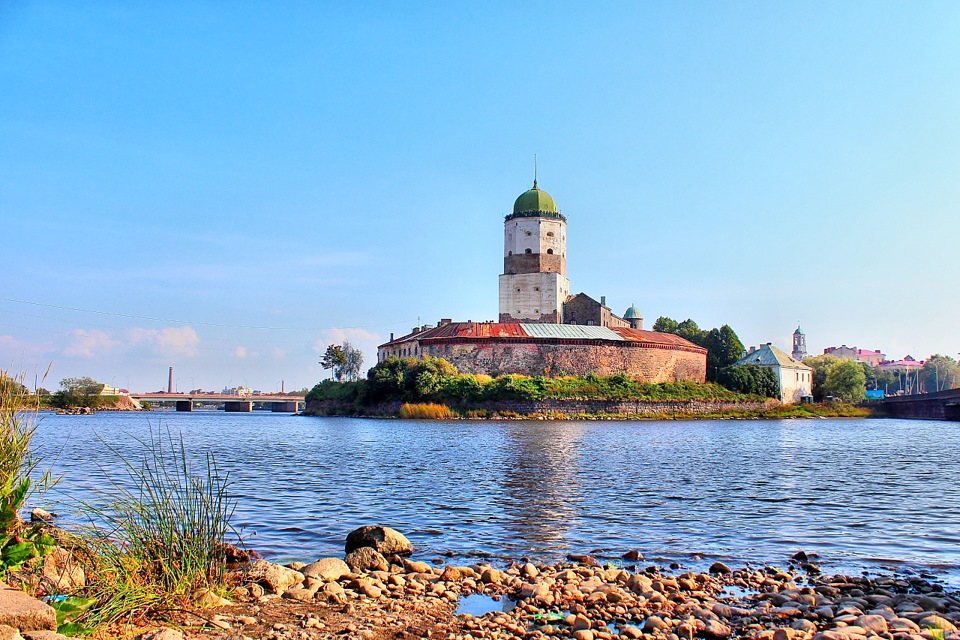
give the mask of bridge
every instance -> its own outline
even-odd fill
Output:
[[[194,411],[194,404],[223,404],[225,412],[252,412],[254,403],[261,403],[269,405],[272,412],[295,413],[302,409],[305,401],[304,396],[272,395],[251,395],[243,396],[223,394],[211,394],[165,393],[130,394],[130,397],[138,402],[145,401],[153,403],[174,403],[176,411],[185,412]]]
[[[897,418],[943,420],[960,421],[960,389],[953,389],[934,393],[887,397],[879,403],[881,410],[890,417]]]

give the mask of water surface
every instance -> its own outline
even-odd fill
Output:
[[[91,416],[43,416],[36,441],[63,479],[42,505],[75,518],[77,500],[92,501],[107,484],[105,475],[123,479],[122,467],[110,446],[136,459],[143,450],[137,442],[159,426],[181,434],[194,461],[212,451],[221,468],[229,471],[237,503],[236,524],[249,545],[271,559],[311,561],[321,556],[341,555],[346,533],[361,524],[384,523],[408,535],[423,559],[451,553],[456,557],[559,559],[572,552],[616,558],[629,549],[641,550],[648,564],[675,561],[697,570],[714,561],[783,565],[797,549],[818,554],[825,571],[930,571],[960,586],[960,423],[900,420],[652,421],[612,422],[430,422],[337,418],[313,418],[264,413],[195,412],[139,414],[101,413]]]

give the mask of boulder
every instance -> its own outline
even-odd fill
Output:
[[[6,625],[24,632],[39,630],[56,630],[57,626],[56,615],[54,609],[48,605],[16,589],[12,588],[0,581],[0,625]]]
[[[347,554],[344,561],[354,572],[385,571],[389,570],[389,564],[382,554],[369,547],[361,547]]]
[[[304,579],[304,574],[280,565],[263,560],[258,560],[250,565],[247,570],[247,577],[254,581],[265,584],[272,591],[278,595],[282,595],[288,588],[300,584]]]
[[[323,558],[304,567],[301,572],[307,577],[318,578],[326,582],[338,580],[350,573],[351,573],[350,567],[342,560],[338,558]]]
[[[349,533],[346,540],[345,553],[349,554],[357,549],[368,547],[385,556],[395,555],[408,556],[413,552],[413,548],[409,540],[396,530],[382,526],[363,526]]]
[[[0,640],[24,640],[18,630],[14,628],[7,625],[0,625]]]

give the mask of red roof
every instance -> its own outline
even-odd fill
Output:
[[[574,339],[562,336],[531,335],[525,328],[531,326],[524,323],[453,322],[403,336],[380,346],[385,347],[406,343],[412,340],[425,341],[471,341],[481,339],[514,339],[519,341],[544,343],[561,342],[606,341],[599,337],[579,337]],[[625,342],[638,346],[646,345],[706,353],[706,349],[698,346],[677,335],[637,329],[608,327],[610,331]],[[578,325],[555,325],[559,328],[564,327],[574,328]]]

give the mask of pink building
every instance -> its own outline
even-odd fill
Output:
[[[845,344],[840,347],[831,347],[824,349],[824,355],[831,355],[838,358],[848,360],[853,360],[859,362],[864,362],[872,366],[878,366],[885,361],[885,355],[878,350],[874,351],[848,347]]]

